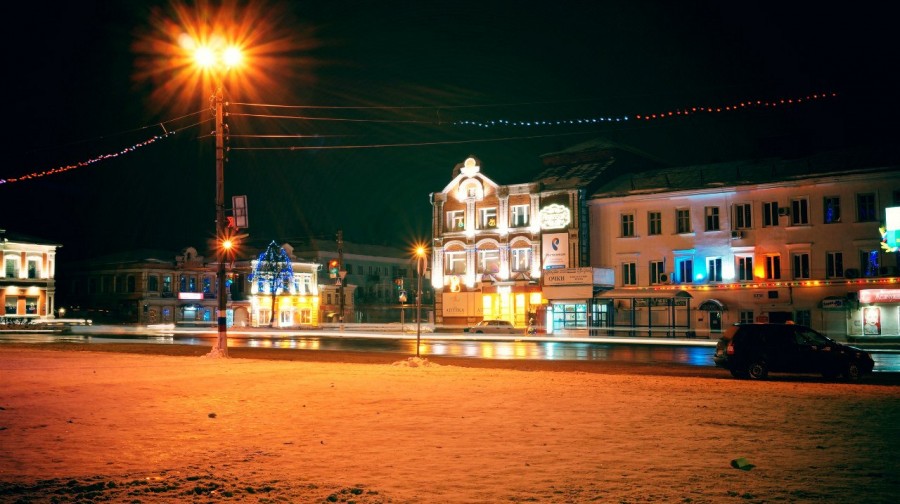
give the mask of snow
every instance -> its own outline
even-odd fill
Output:
[[[102,501],[121,502],[354,502],[359,503],[636,502],[892,502],[900,492],[900,387],[788,379],[752,382],[722,377],[636,373],[614,365],[595,372],[570,371],[567,363],[528,364],[528,370],[469,367],[412,357],[389,363],[350,363],[317,361],[322,352],[297,353],[304,360],[158,355],[160,345],[144,345],[143,354],[102,351],[62,351],[0,346],[0,502]]]

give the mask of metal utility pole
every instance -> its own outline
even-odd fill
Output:
[[[225,128],[224,119],[224,103],[222,86],[219,86],[213,98],[213,103],[215,111],[215,124],[216,146],[215,152],[216,162],[216,197],[215,201],[216,213],[216,240],[215,245],[217,250],[218,264],[216,277],[217,283],[217,329],[218,335],[217,344],[211,353],[216,353],[222,357],[227,357],[227,296],[226,283],[225,252],[223,242],[225,235],[224,185],[224,132]]]
[[[346,274],[343,265],[343,237],[342,230],[339,229],[337,233],[338,268],[338,277],[339,315],[340,331],[344,330],[344,309],[345,304],[344,297],[344,279]]]

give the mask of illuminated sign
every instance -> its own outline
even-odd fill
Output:
[[[568,267],[568,233],[555,233],[551,234],[543,234],[542,239],[542,265],[544,269],[564,268]]]
[[[541,229],[558,229],[567,227],[571,222],[571,211],[566,207],[559,204],[551,204],[541,209],[539,213],[539,218]]]
[[[204,299],[204,294],[202,293],[182,292],[178,292],[178,299],[185,300],[200,300]]]
[[[859,291],[858,298],[861,303],[900,303],[900,289],[863,289]]]
[[[885,227],[881,229],[884,242],[883,246],[887,251],[894,252],[900,251],[900,207],[890,207],[885,210],[886,214]]]

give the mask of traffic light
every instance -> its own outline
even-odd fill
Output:
[[[339,260],[335,259],[330,260],[328,265],[330,278],[337,278],[339,273]]]

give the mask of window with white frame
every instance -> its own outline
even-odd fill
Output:
[[[844,276],[843,256],[842,252],[826,252],[826,278],[843,278]]]
[[[650,261],[649,264],[650,284],[658,284],[662,283],[661,275],[665,273],[665,261],[659,260],[661,261]]]
[[[39,277],[39,263],[37,259],[27,259],[27,278],[31,279],[35,279]]]
[[[733,229],[750,229],[752,226],[752,207],[750,203],[739,203],[734,205],[733,210]]]
[[[19,272],[19,262],[18,258],[14,257],[5,257],[5,276],[8,278],[18,278]]]
[[[711,257],[707,259],[707,280],[710,282],[722,282],[722,257]]]
[[[621,237],[634,237],[634,215],[630,213],[621,214]]]
[[[875,197],[875,193],[866,193],[862,194],[857,194],[857,218],[858,222],[870,222],[877,221],[878,217],[876,212]]]
[[[465,229],[465,210],[455,210],[453,211],[447,211],[447,226],[449,231],[460,231]]]
[[[690,214],[690,209],[682,208],[684,209],[676,209],[676,232],[680,234],[690,233],[692,228],[691,229]]]
[[[716,231],[720,230],[719,207],[705,207],[705,231]]]
[[[810,279],[810,256],[808,252],[798,252],[792,254],[792,273],[793,279]]]
[[[632,262],[622,263],[622,275],[623,285],[630,286],[637,285],[636,272],[636,263]]]
[[[798,198],[791,201],[791,225],[805,225],[809,224],[808,205],[808,200],[805,198]]]
[[[455,252],[445,252],[445,273],[455,275],[462,275],[466,273],[466,253],[463,251],[459,251]]]
[[[736,267],[737,279],[740,281],[748,282],[753,280],[753,260],[752,256],[736,256]]]
[[[488,250],[478,250],[478,256],[477,273],[482,274],[491,274],[498,273],[500,268],[500,257],[499,250],[495,249],[490,249]]]
[[[776,254],[765,255],[765,278],[769,280],[781,279],[781,272],[780,255]]]
[[[652,211],[648,213],[648,235],[658,235],[662,234],[661,212]]]
[[[511,227],[524,227],[528,225],[529,221],[529,213],[530,205],[513,205],[511,208]]]
[[[823,204],[824,212],[823,218],[825,224],[837,223],[841,222],[841,216],[840,197],[836,196],[828,196],[824,198]]]
[[[678,281],[681,283],[693,283],[693,260],[690,258],[683,258],[681,259],[676,259],[676,269],[678,273]]]
[[[531,248],[513,248],[511,251],[511,270],[515,272],[520,272],[529,271],[530,267]]]
[[[491,229],[497,227],[497,207],[492,207],[490,208],[485,208],[479,209],[479,218],[481,229]]]
[[[779,222],[779,206],[777,202],[767,202],[763,204],[763,226],[765,227],[778,226]]]

